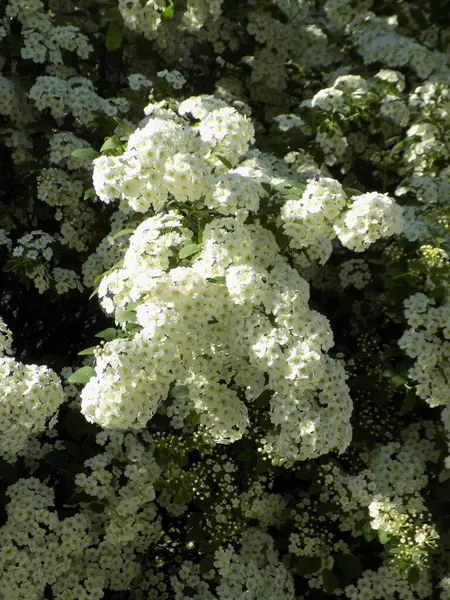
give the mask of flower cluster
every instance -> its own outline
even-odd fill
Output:
[[[417,382],[416,393],[433,407],[448,404],[448,381],[450,374],[449,358],[450,354],[450,304],[447,300],[437,307],[435,300],[423,293],[416,293],[404,301],[406,319],[409,327],[398,341],[399,346],[411,358],[415,361],[409,372],[409,377]]]
[[[27,446],[30,440],[46,430],[48,423],[64,400],[63,392],[58,376],[50,369],[44,366],[28,365],[18,362],[10,356],[12,338],[9,331],[1,320],[2,348],[0,354],[0,456],[4,459],[12,462],[16,461],[17,457],[26,453]]]

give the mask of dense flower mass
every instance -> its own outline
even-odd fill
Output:
[[[447,0],[380,2],[369,0],[240,0],[82,0],[4,0],[0,12],[0,600],[321,600],[334,597],[354,600],[449,600],[450,383],[450,212],[450,14]]]

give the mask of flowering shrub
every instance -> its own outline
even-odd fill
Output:
[[[450,47],[448,1],[380,2],[376,0],[163,1],[6,0],[0,8],[0,260],[3,274],[0,307],[0,600],[305,600],[335,596],[352,599],[388,600],[450,598],[448,517],[450,492],[449,313],[449,149]]]

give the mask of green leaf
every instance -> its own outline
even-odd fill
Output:
[[[295,563],[296,567],[296,571],[298,574],[303,576],[315,573],[321,569],[322,563],[322,559],[319,557],[309,557],[305,556],[297,559]]]
[[[450,469],[445,469],[439,473],[438,479],[440,483],[444,483],[446,481],[450,479]]]
[[[94,351],[96,347],[90,347],[83,350],[78,353],[78,356],[81,356],[94,355]]]
[[[201,245],[197,244],[187,244],[180,249],[179,254],[179,258],[182,259],[186,258],[194,254],[195,254],[201,250]]]
[[[111,236],[108,236],[108,242],[111,244],[118,238],[123,236],[131,234],[135,232],[135,229],[130,228],[127,228],[123,229]]]
[[[104,23],[105,22],[111,22],[113,21],[118,22],[122,22],[122,16],[118,7],[113,7],[106,10],[106,11],[103,16]]]
[[[95,187],[94,189],[93,187],[88,189],[84,192],[84,199],[86,200],[96,195]]]
[[[105,142],[103,144],[100,150],[101,154],[109,150],[114,150],[119,147],[123,147],[119,139],[115,136],[112,137],[108,138],[107,138]]]
[[[95,375],[95,371],[92,367],[88,366],[84,366],[76,371],[68,378],[68,382],[73,383],[87,383],[91,377]]]
[[[117,334],[117,330],[113,328],[108,328],[94,335],[97,337],[103,339],[108,342],[113,340],[116,338]]]
[[[357,195],[361,195],[363,193],[359,190],[354,188],[344,187],[344,191],[349,198],[353,198],[352,197]]]
[[[185,385],[178,385],[173,388],[173,389],[171,393],[174,398],[188,398],[189,396],[189,387]]]
[[[408,388],[407,387],[405,396],[400,411],[400,415],[404,415],[408,413],[414,409],[416,402],[416,395],[413,388]]]
[[[412,584],[413,585],[419,582],[420,578],[420,571],[418,567],[414,566],[409,569],[409,570],[407,578],[408,583]]]
[[[135,310],[119,310],[116,315],[116,322],[119,323],[124,323],[135,322],[136,320],[136,314],[137,314]]]
[[[361,562],[359,558],[353,554],[341,553],[334,556],[336,565],[342,570],[344,574],[351,578],[359,578],[363,572],[363,568]]]
[[[339,588],[339,582],[335,574],[329,569],[325,569],[322,573],[323,583],[325,592],[329,594],[333,593],[337,589]]]
[[[91,147],[89,148],[83,148],[75,150],[71,153],[71,156],[82,159],[87,160],[93,160],[99,157],[101,153],[99,153]]]
[[[173,18],[174,14],[174,5],[171,3],[170,5],[166,7],[162,13],[162,19],[166,20],[170,20]]]
[[[123,30],[121,24],[116,21],[110,21],[108,25],[106,36],[105,44],[108,51],[111,52],[118,50],[121,47],[123,38]]]
[[[233,166],[229,160],[225,157],[221,155],[216,154],[216,156],[220,161],[225,166],[230,169],[234,168],[233,167]]]
[[[199,565],[199,570],[201,574],[206,573],[212,570],[214,566],[214,556],[212,555],[208,555],[201,561]]]
[[[219,284],[225,284],[226,282],[226,277],[222,276],[216,276],[218,277],[213,277],[206,280],[210,283]]]
[[[383,545],[387,543],[391,537],[391,534],[387,532],[382,530],[378,530],[378,538],[381,544],[383,544]]]
[[[397,374],[391,378],[391,384],[395,387],[399,387],[404,384],[407,383],[408,383],[408,378],[400,374]]]

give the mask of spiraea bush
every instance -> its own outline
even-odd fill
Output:
[[[319,600],[334,596],[354,600],[450,599],[450,258],[450,6],[447,1],[309,0],[234,1],[178,0],[6,0],[0,5],[0,470],[0,599],[7,600]]]

